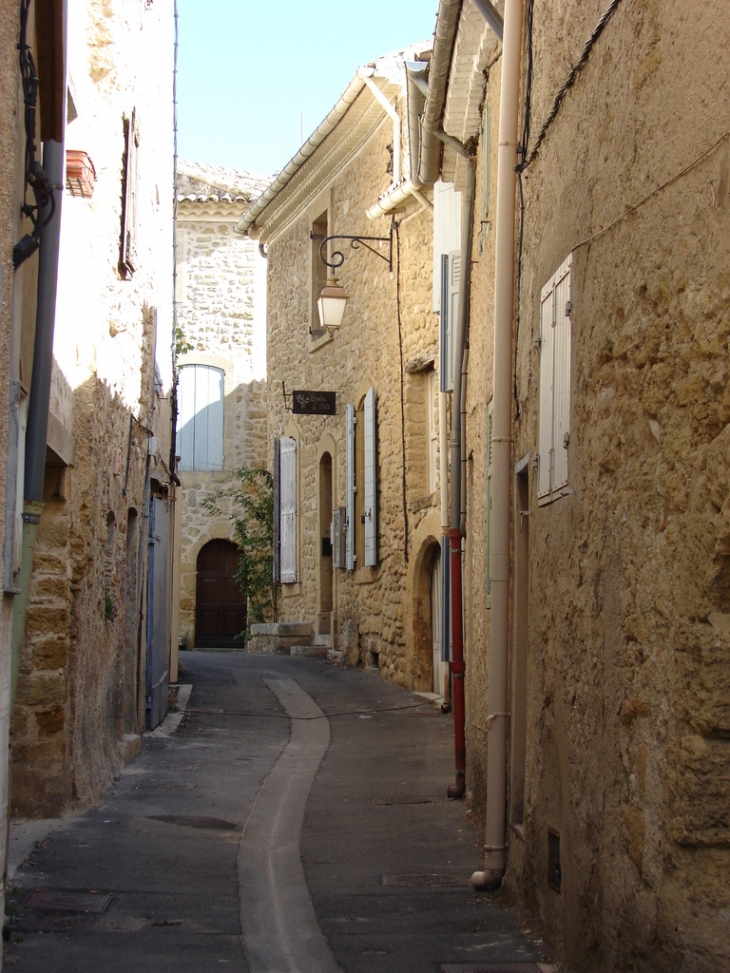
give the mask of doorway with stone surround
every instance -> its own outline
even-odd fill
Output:
[[[215,539],[207,543],[200,551],[197,558],[195,648],[243,648],[243,639],[238,637],[245,632],[247,617],[247,597],[237,584],[238,549],[233,542],[223,539]]]

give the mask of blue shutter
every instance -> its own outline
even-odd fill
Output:
[[[346,407],[346,556],[346,567],[348,571],[354,571],[355,565],[355,539],[356,535],[355,510],[355,410],[353,405],[349,404]]]
[[[377,562],[377,437],[376,404],[375,390],[372,388],[367,391],[364,402],[364,506],[363,510],[365,527],[365,566],[375,566]]]

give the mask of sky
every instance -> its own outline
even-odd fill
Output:
[[[177,0],[179,39],[178,62],[178,155],[183,160],[267,174],[280,170],[302,145],[302,113],[305,140],[328,114],[359,67],[381,55],[432,37],[439,0],[342,0],[326,3],[321,0]]]

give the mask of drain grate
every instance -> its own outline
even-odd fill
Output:
[[[437,874],[382,874],[382,886],[426,888],[462,888],[471,886],[468,877],[459,875]]]
[[[88,892],[79,892],[64,890],[36,889],[23,902],[24,907],[53,912],[103,914],[112,899],[112,893]]]

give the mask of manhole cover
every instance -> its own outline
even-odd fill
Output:
[[[382,886],[430,888],[458,888],[469,887],[470,883],[467,877],[456,875],[432,874],[382,874]]]
[[[104,912],[112,898],[112,893],[89,892],[85,893],[63,890],[56,890],[42,889],[33,891],[23,902],[25,907],[54,912],[67,912],[100,914]]]

